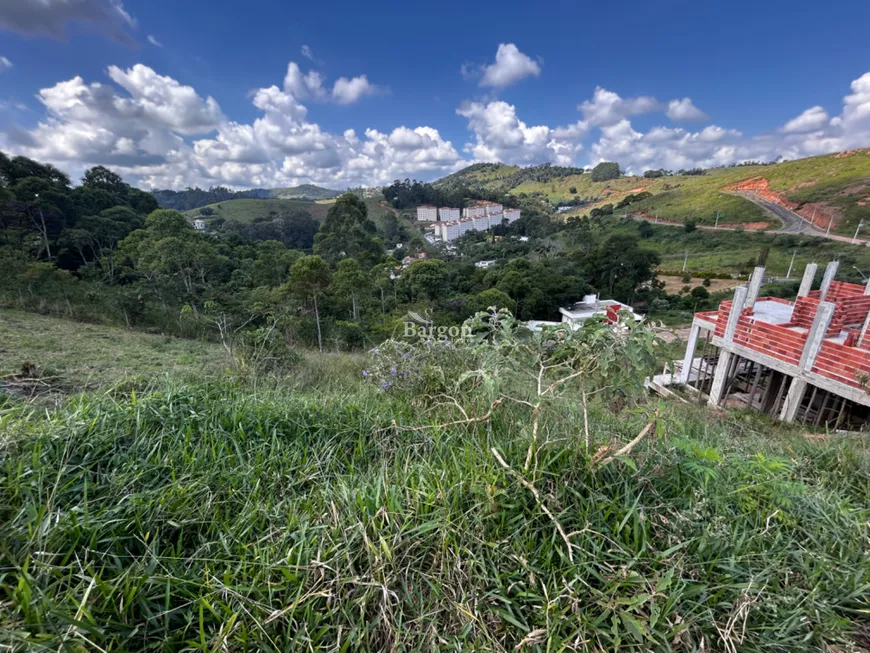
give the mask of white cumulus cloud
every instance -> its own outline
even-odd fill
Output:
[[[365,75],[351,78],[341,77],[334,82],[332,92],[332,96],[335,101],[341,104],[350,104],[357,101],[364,96],[373,94],[377,92],[377,87],[370,83]]]
[[[480,86],[502,88],[513,84],[529,76],[539,76],[541,71],[539,64],[523,53],[512,43],[502,43],[498,47],[494,63],[483,67],[483,75],[480,81]],[[470,75],[471,68],[463,66],[462,71],[464,76]]]
[[[260,114],[251,124],[228,120],[214,99],[200,96],[194,89],[139,63],[127,70],[112,66],[106,71],[113,84],[88,83],[79,76],[40,91],[38,96],[48,114],[34,129],[13,128],[0,135],[0,144],[14,152],[57,164],[75,173],[96,164],[111,166],[130,180],[147,187],[173,188],[222,184],[237,187],[275,187],[310,182],[338,188],[361,184],[385,184],[398,177],[442,175],[455,170],[463,161],[451,143],[430,127],[399,127],[386,134],[369,128],[361,138],[352,129],[333,135],[310,120],[303,98],[328,97],[320,78],[290,66],[282,88],[276,85],[257,89],[251,100]]]
[[[468,119],[468,128],[474,135],[474,139],[463,148],[477,161],[500,161],[512,164],[524,164],[550,162],[566,165],[571,165],[582,146],[580,142],[589,127],[583,120],[564,127],[552,128],[545,126],[529,126],[518,117],[515,106],[502,101],[493,101],[486,104],[479,102],[464,102],[457,110],[457,114]]]
[[[578,108],[583,114],[586,121],[593,125],[606,126],[615,124],[630,116],[643,114],[662,110],[662,105],[654,97],[642,96],[635,98],[623,98],[616,93],[597,86],[591,100],[584,101]]]
[[[668,104],[666,112],[667,117],[675,122],[694,121],[702,121],[708,118],[707,114],[695,106],[689,96],[684,98],[671,100]]]

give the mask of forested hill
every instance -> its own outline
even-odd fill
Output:
[[[236,199],[254,198],[259,199],[295,199],[312,201],[337,198],[342,192],[317,186],[312,184],[304,184],[294,187],[267,189],[258,188],[240,191],[233,191],[227,188],[219,186],[210,188],[206,190],[196,187],[181,191],[165,190],[156,190],[152,192],[160,207],[183,211],[188,211],[216,203]]]
[[[585,171],[581,168],[557,166],[546,164],[525,167],[513,166],[500,163],[477,163],[445,177],[437,181],[434,185],[446,190],[465,187],[472,189],[507,192],[527,181],[536,182],[547,182],[569,176],[581,175]]]

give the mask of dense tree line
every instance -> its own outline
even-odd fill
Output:
[[[597,182],[607,181],[619,178],[621,174],[622,174],[618,163],[612,162],[600,162],[591,171],[591,180]]]
[[[460,241],[461,255],[423,258],[403,269],[395,257],[387,254],[381,233],[368,216],[366,204],[354,194],[344,194],[332,205],[320,226],[308,214],[274,215],[248,224],[212,221],[208,232],[197,231],[179,211],[159,208],[153,195],[128,186],[113,172],[99,166],[87,171],[77,187],[58,169],[25,159],[0,157],[0,266],[9,271],[0,290],[0,304],[181,335],[204,335],[207,325],[220,325],[220,336],[241,325],[257,330],[269,316],[281,315],[281,339],[321,347],[357,347],[376,342],[400,328],[408,309],[432,314],[439,324],[452,325],[489,306],[508,307],[523,319],[559,319],[558,309],[593,291],[625,301],[635,300],[652,278],[657,258],[628,236],[605,240],[580,233],[592,221],[568,225],[578,245],[566,253],[550,238],[567,227],[544,210],[530,208],[517,223],[495,227],[488,236],[473,232]],[[471,263],[484,253],[499,261],[495,266],[479,270]],[[386,223],[391,237],[406,237],[402,223]],[[396,251],[397,257],[420,249]]]

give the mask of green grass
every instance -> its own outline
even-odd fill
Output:
[[[24,365],[34,365],[50,381],[48,390],[67,393],[101,388],[120,383],[152,378],[165,373],[190,378],[204,374],[216,374],[224,365],[226,360],[222,350],[217,344],[143,333],[118,327],[81,323],[14,310],[0,309],[0,376],[19,373]]]
[[[72,393],[110,389],[117,387],[145,389],[156,379],[169,375],[181,380],[191,381],[219,378],[229,373],[230,361],[224,349],[212,342],[149,334],[120,327],[83,323],[16,310],[0,309],[0,396],[4,391],[3,376],[20,374],[23,366],[34,368],[44,383],[33,388],[7,384],[6,390],[16,396],[29,395],[31,389],[56,401]],[[270,375],[268,386],[277,383],[287,390],[301,388],[331,391],[356,385],[362,365],[362,356],[351,353],[327,352],[323,354],[302,350],[298,361],[290,368]]]
[[[569,406],[547,420],[537,467],[530,477],[572,540],[573,558],[529,491],[498,465],[490,450],[494,446],[513,468],[521,470],[528,443],[526,410],[509,409],[488,427],[407,431],[391,427],[422,420],[409,406],[359,393],[354,398],[252,393],[232,386],[168,386],[146,397],[84,398],[46,417],[17,408],[0,413],[7,435],[0,487],[0,530],[5,643],[15,648],[57,649],[60,644],[90,650],[506,650],[520,646],[558,650],[584,641],[586,650],[696,650],[704,645],[724,651],[726,639],[743,651],[813,650],[857,640],[870,592],[870,570],[865,552],[869,494],[867,449],[854,442],[811,443],[741,415],[711,422],[703,409],[666,410],[661,435],[635,451],[631,461],[593,470]],[[591,420],[595,443],[629,439],[644,419],[595,409]]]
[[[534,466],[523,472],[530,441],[531,407],[507,401],[484,423],[438,427],[450,419],[446,408],[422,411],[417,397],[380,393],[360,382],[363,358],[307,356],[302,376],[270,390],[224,379],[189,381],[165,377],[147,392],[84,393],[49,413],[19,401],[0,406],[3,456],[0,460],[0,626],[3,644],[13,650],[282,650],[620,650],[846,651],[867,641],[870,566],[865,547],[870,533],[870,451],[864,438],[804,439],[798,430],[743,411],[712,416],[703,408],[662,402],[622,411],[591,401],[587,450],[582,404],[575,390],[543,409]],[[118,344],[113,329],[80,332],[68,347],[78,352],[71,368],[99,352],[109,360],[121,349],[149,349],[147,342]],[[660,427],[624,457],[604,466],[592,459],[599,446],[625,443],[639,432],[656,409]],[[18,339],[24,354],[39,356],[42,340]],[[154,373],[152,365],[136,357],[130,365]],[[512,468],[505,471],[493,450]]]

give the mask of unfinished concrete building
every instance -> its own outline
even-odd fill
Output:
[[[816,263],[807,266],[795,302],[758,295],[764,273],[764,267],[756,268],[748,285],[736,289],[733,301],[722,302],[717,311],[695,313],[684,359],[677,362],[664,384],[679,383],[710,404],[750,407],[785,421],[798,420],[831,428],[862,428],[870,421],[870,286],[835,281],[838,263],[833,261],[827,267],[819,290],[810,290],[817,271]]]

